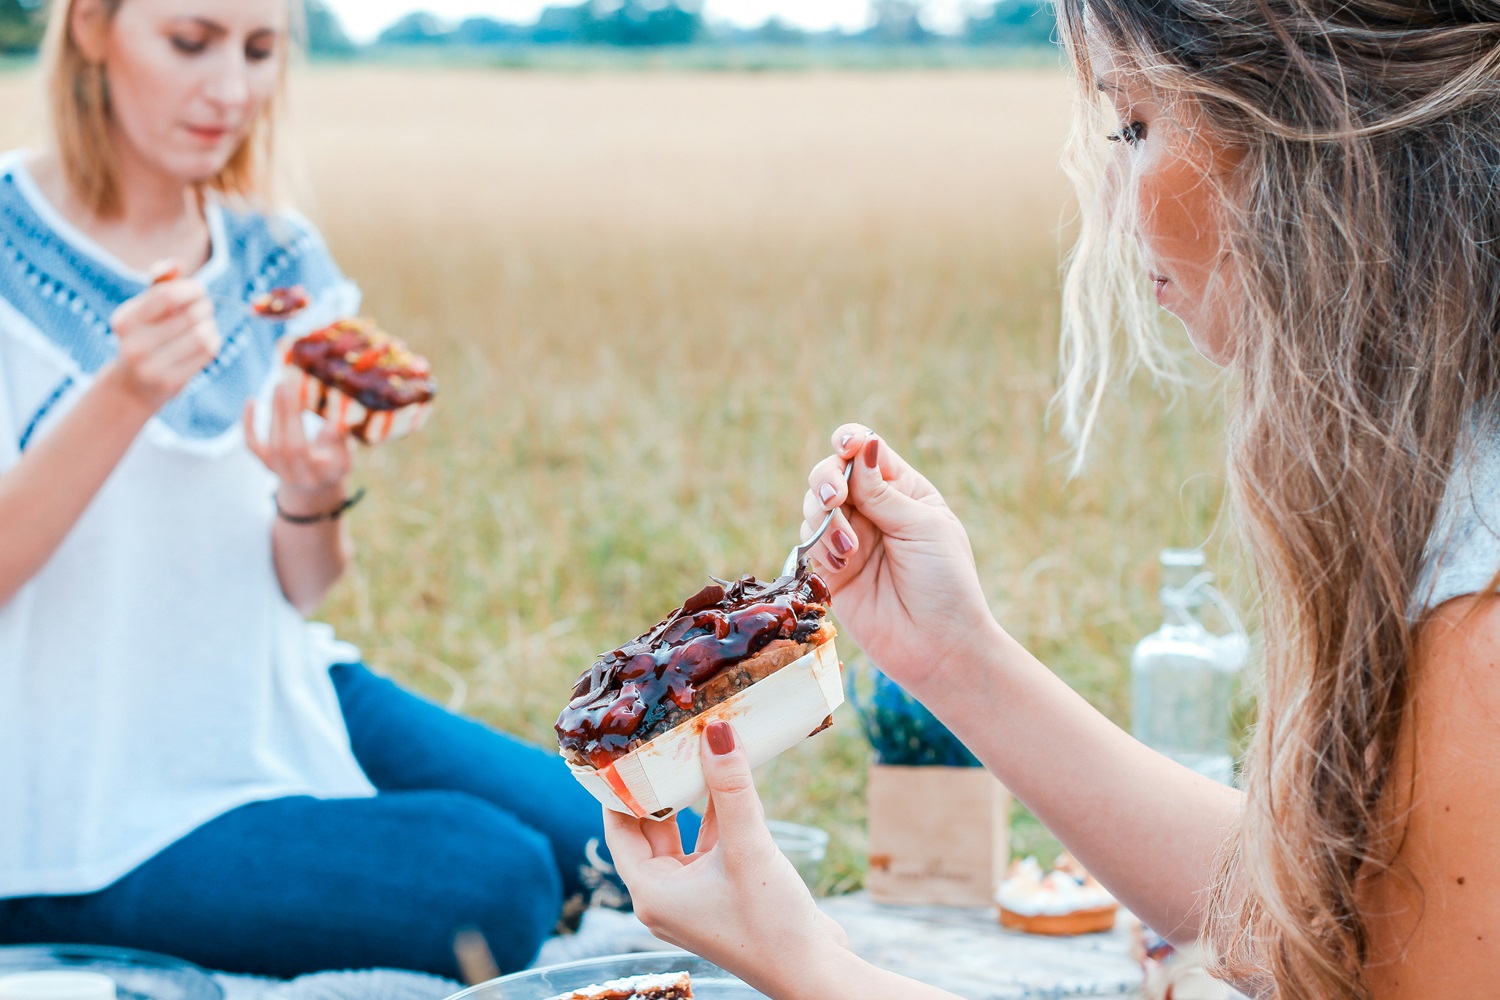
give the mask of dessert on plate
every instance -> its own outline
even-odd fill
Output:
[[[294,341],[285,353],[286,380],[297,387],[302,407],[320,415],[367,444],[400,438],[423,427],[437,388],[426,360],[366,319],[343,319]]]
[[[258,316],[269,319],[284,320],[296,315],[310,306],[311,296],[304,287],[299,285],[286,288],[276,288],[251,300],[251,310]]]
[[[1113,928],[1119,906],[1110,893],[1073,859],[1066,854],[1059,857],[1052,871],[1044,872],[1033,856],[1013,863],[1008,877],[998,890],[999,919],[1002,926],[1027,933],[1046,935],[1074,935],[1106,931]]]
[[[601,657],[580,677],[556,724],[560,750],[578,779],[606,806],[638,817],[664,819],[705,793],[698,744],[703,728],[716,719],[730,720],[755,765],[761,764],[830,724],[832,710],[844,700],[833,625],[827,620],[829,593],[823,581],[805,568],[799,574],[764,583],[752,577],[711,583],[646,633]]]
[[[614,980],[558,995],[548,1000],[692,1000],[693,996],[689,974],[683,972],[663,974],[638,976]]]

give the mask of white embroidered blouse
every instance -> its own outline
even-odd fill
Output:
[[[275,477],[246,449],[238,418],[248,397],[266,398],[275,379],[274,342],[357,309],[359,291],[341,275],[314,229],[296,216],[270,218],[209,202],[212,258],[197,276],[215,297],[223,346],[216,360],[152,419],[52,559],[0,612],[0,897],[79,894],[102,889],[203,823],[245,803],[282,796],[365,797],[375,792],[355,760],[327,667],[359,658],[325,626],[309,624],[284,600],[270,550]],[[77,402],[117,347],[106,319],[119,304],[142,291],[149,277],[126,267],[62,219],[39,192],[18,153],[0,157],[0,475]],[[316,304],[292,329],[249,316],[245,303],[257,293],[296,283],[309,288]]]

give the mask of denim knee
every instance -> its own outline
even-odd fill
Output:
[[[503,974],[528,967],[547,938],[553,933],[561,916],[564,888],[555,855],[546,837],[486,803],[479,807],[487,817],[470,828],[478,837],[474,851],[457,866],[466,882],[464,912],[473,915],[473,928],[483,936]]]

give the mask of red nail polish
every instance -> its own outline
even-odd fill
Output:
[[[879,457],[879,438],[872,438],[865,446],[863,451],[865,463],[868,468],[874,469],[878,467]]]
[[[854,546],[853,540],[842,530],[837,530],[833,532],[831,541],[833,546],[840,556],[844,556],[853,550]]]
[[[847,561],[841,557],[830,553],[827,557],[829,564],[835,571],[840,572],[844,570],[847,566]]]
[[[706,727],[707,740],[711,751],[714,755],[723,756],[732,752],[735,748],[735,739],[734,732],[729,723],[722,721],[714,721]]]

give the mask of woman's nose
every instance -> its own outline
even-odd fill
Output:
[[[248,61],[241,55],[232,54],[225,57],[216,68],[216,72],[207,80],[204,90],[206,97],[217,105],[227,108],[241,107],[249,101]]]

